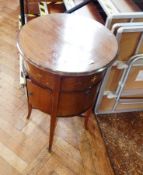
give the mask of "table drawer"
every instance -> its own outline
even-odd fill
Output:
[[[61,83],[61,91],[82,91],[87,89],[90,88],[96,84],[98,84],[101,80],[103,76],[103,71],[102,73],[92,74],[94,75],[82,76],[62,76]],[[53,90],[57,77],[57,75],[51,73],[38,68],[29,63],[25,63],[26,69],[30,78],[38,82],[38,84],[40,84]]]
[[[92,87],[96,84],[100,84],[99,83],[103,76],[103,73],[99,73],[97,74],[85,76],[69,77],[64,77],[62,80],[62,91],[82,91]]]
[[[56,79],[55,75],[50,73],[50,72],[42,70],[43,69],[37,68],[34,64],[34,66],[30,63],[29,62],[25,62],[25,66],[28,73],[28,76],[33,80],[34,80],[40,84],[51,89],[55,88],[54,87],[54,86]]]

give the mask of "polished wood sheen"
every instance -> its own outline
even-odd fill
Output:
[[[74,15],[60,14],[54,14],[37,18],[31,21],[23,27],[20,33],[18,41],[22,53],[28,61],[29,61],[33,64],[49,71],[55,73],[67,75],[86,74],[90,74],[104,67],[112,61],[116,54],[117,50],[117,43],[115,37],[101,24],[91,19],[79,16]]]
[[[88,129],[88,120],[92,110],[95,100],[98,86],[103,76],[103,71],[107,66],[107,65],[113,61],[117,51],[117,42],[112,33],[99,23],[93,20],[73,15],[62,14],[56,14],[37,18],[31,21],[21,29],[18,40],[18,48],[25,60],[25,67],[28,73],[27,84],[28,107],[29,109],[27,118],[30,118],[32,108],[38,109],[51,115],[50,128],[49,151],[51,151],[57,116],[65,117],[78,115],[85,112],[85,128]]]
[[[0,25],[0,33],[1,37],[0,46],[0,123],[0,175],[97,175],[112,175],[114,174],[109,160],[104,141],[105,141],[112,163],[116,175],[138,174],[142,174],[143,170],[143,157],[142,159],[143,152],[142,148],[143,138],[142,136],[143,130],[142,124],[143,120],[143,113],[125,113],[118,115],[99,116],[100,121],[97,125],[94,115],[88,125],[89,129],[93,134],[92,135],[85,131],[83,127],[83,117],[63,118],[59,118],[54,140],[53,151],[50,155],[47,150],[47,141],[49,137],[49,121],[50,117],[38,110],[33,110],[30,120],[27,122],[24,117],[27,113],[27,103],[24,89],[19,87],[19,63],[16,45],[16,39],[18,28],[19,1],[15,0],[1,0],[0,3],[1,16]],[[104,136],[104,138],[100,135],[99,125]]]

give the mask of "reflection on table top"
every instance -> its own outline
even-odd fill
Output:
[[[19,35],[18,44],[22,54],[31,62],[36,65],[55,73],[66,74],[90,74],[97,71],[104,67],[110,62],[112,61],[116,54],[117,50],[117,42],[113,34],[101,24],[91,19],[75,15],[61,14],[55,14],[53,15],[49,15],[37,18],[31,21],[22,28]]]

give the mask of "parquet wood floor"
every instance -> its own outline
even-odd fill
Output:
[[[90,124],[90,128],[91,134],[83,129],[83,118],[77,117],[66,119],[60,118],[57,125],[56,130],[52,153],[48,153],[47,149],[49,132],[49,117],[45,114],[37,110],[33,110],[30,121],[26,121],[27,108],[26,97],[24,89],[19,87],[19,69],[18,52],[16,46],[16,41],[18,30],[18,26],[19,0],[0,0],[0,175],[77,175],[110,175],[114,174],[109,161],[103,141],[96,122],[94,118],[91,119]]]

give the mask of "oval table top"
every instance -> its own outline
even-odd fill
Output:
[[[27,23],[21,30],[18,37],[18,47],[20,52],[24,57],[28,61],[38,67],[45,70],[45,69],[53,73],[63,75],[89,75],[104,69],[115,57],[118,49],[117,42],[115,37],[108,29],[98,22],[94,20],[88,18],[70,14],[52,14],[36,18]]]

